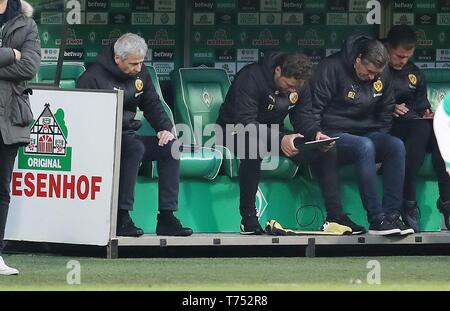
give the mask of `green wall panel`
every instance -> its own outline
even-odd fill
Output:
[[[232,77],[246,64],[258,61],[265,51],[272,50],[280,50],[289,52],[300,51],[308,54],[315,63],[339,49],[343,41],[352,31],[359,30],[378,35],[378,26],[367,25],[366,18],[367,11],[365,1],[333,0],[249,0],[223,1],[201,0],[189,0],[191,11],[191,26],[190,43],[191,47],[189,58],[191,66],[204,66],[224,68]]]
[[[414,1],[400,0],[396,0],[392,2],[392,13],[390,17],[393,25],[406,24],[415,28],[418,36],[418,44],[414,59],[415,63],[422,68],[450,68],[450,2],[443,0],[418,0]]]

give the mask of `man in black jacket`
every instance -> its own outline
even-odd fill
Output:
[[[450,178],[446,171],[446,166],[439,149],[433,130],[433,119],[434,115],[427,97],[427,87],[425,78],[420,69],[409,60],[414,54],[417,39],[415,31],[408,25],[398,25],[391,28],[389,32],[385,43],[390,55],[390,69],[393,80],[395,100],[394,122],[392,130],[392,134],[404,140],[406,151],[406,163],[403,212],[402,219],[417,232],[420,230],[417,219],[418,208],[416,196],[416,183],[419,170],[423,163],[427,150],[431,150],[434,169],[437,175],[440,197],[437,201],[437,207],[444,215],[446,227],[450,230]]]
[[[353,235],[365,232],[365,228],[356,224],[342,212],[339,183],[336,169],[337,159],[334,144],[329,145],[322,149],[315,152],[303,151],[300,143],[305,141],[329,139],[327,135],[322,134],[320,128],[316,125],[311,112],[311,99],[309,86],[307,82],[310,76],[312,65],[308,57],[302,54],[292,54],[272,53],[265,56],[262,62],[249,65],[243,68],[235,78],[220,110],[217,122],[224,135],[217,135],[225,140],[225,145],[234,151],[240,160],[239,174],[240,194],[241,233],[258,235],[264,233],[259,223],[255,206],[255,201],[260,175],[262,159],[268,155],[284,155],[298,162],[303,161],[312,162],[312,166],[319,179],[327,211],[327,220],[351,227]],[[287,132],[282,125],[288,113],[294,129],[294,133]],[[223,140],[218,143],[223,145]]]
[[[404,234],[414,233],[412,229],[405,226],[400,217],[404,177],[405,148],[401,140],[388,134],[391,126],[394,103],[393,90],[389,70],[386,66],[389,59],[388,54],[382,43],[362,33],[355,33],[346,40],[341,51],[323,60],[318,66],[312,83],[313,109],[317,121],[328,135],[333,135],[341,137],[337,142],[338,157],[341,164],[355,164],[357,169],[359,186],[363,204],[368,213],[368,219],[370,224],[369,233],[377,235]],[[383,184],[384,196],[382,203],[377,193],[377,185],[376,162],[383,162]]]
[[[140,164],[143,159],[157,160],[159,176],[159,212],[157,220],[156,235],[189,236],[193,231],[189,228],[184,228],[179,221],[173,214],[178,208],[179,174],[179,157],[172,154],[172,145],[175,139],[174,132],[174,127],[163,107],[152,83],[148,72],[143,63],[148,48],[144,39],[134,34],[128,33],[118,39],[113,46],[107,48],[98,56],[97,60],[80,78],[77,83],[77,88],[94,89],[123,90],[124,96],[120,174],[117,231],[118,236],[139,236],[143,234],[143,230],[135,226],[129,214],[133,208],[134,198],[134,189]],[[135,134],[141,125],[140,121],[134,119],[138,107],[142,110],[145,117],[157,132],[157,137],[144,137]]]

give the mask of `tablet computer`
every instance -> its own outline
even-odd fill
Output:
[[[294,144],[296,148],[302,151],[319,148],[323,146],[328,145],[334,142],[340,138],[338,137],[333,137],[331,138],[322,140],[312,141],[305,142],[304,140],[300,139],[298,139],[294,140]]]
[[[192,144],[184,144],[180,146],[180,152],[189,152],[193,153],[198,151],[199,149],[200,151],[200,146],[199,146]]]
[[[432,120],[435,118],[431,117],[420,117],[416,118],[412,118],[412,120]]]

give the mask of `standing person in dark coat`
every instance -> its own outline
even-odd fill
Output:
[[[172,155],[172,145],[175,141],[174,126],[165,111],[151,81],[150,75],[143,63],[148,47],[144,39],[135,34],[127,33],[120,37],[113,46],[105,48],[98,57],[96,62],[77,80],[77,88],[94,89],[124,90],[124,108],[123,115],[121,157],[117,229],[117,236],[140,236],[145,232],[141,229],[135,226],[129,214],[133,210],[134,196],[134,190],[140,164],[145,159],[158,161],[159,183],[159,213],[157,217],[156,235],[187,236],[192,234],[192,229],[183,227],[178,219],[173,214],[178,208],[179,174],[179,155]],[[141,125],[140,121],[134,119],[138,106],[157,133],[157,137],[145,137],[135,134]]]
[[[414,54],[417,42],[416,32],[409,26],[405,25],[399,25],[391,28],[389,32],[385,43],[390,55],[390,69],[393,80],[395,101],[394,122],[391,133],[404,141],[406,150],[406,163],[403,211],[402,219],[418,233],[420,230],[417,217],[418,213],[416,190],[417,175],[423,163],[427,151],[431,150],[433,167],[437,175],[440,196],[437,200],[437,208],[443,213],[446,227],[450,230],[450,178],[446,171],[446,166],[438,146],[433,129],[433,121],[434,115],[427,97],[427,87],[425,78],[420,69],[409,60]]]
[[[260,63],[250,64],[243,68],[235,78],[221,108],[216,122],[223,132],[223,141],[218,144],[224,144],[236,154],[240,160],[239,172],[240,194],[241,234],[254,235],[264,234],[264,230],[260,226],[255,206],[255,197],[257,192],[260,176],[262,159],[268,155],[284,155],[297,162],[309,162],[318,177],[327,210],[327,222],[334,222],[351,228],[353,234],[359,234],[365,232],[365,228],[356,224],[342,211],[339,182],[336,169],[337,157],[333,143],[321,149],[304,151],[299,143],[307,141],[323,140],[328,138],[315,123],[311,110],[311,98],[308,80],[311,74],[312,65],[308,57],[302,54],[270,53]],[[283,125],[288,113],[294,129],[293,133],[286,130]]]
[[[369,233],[377,235],[410,234],[414,231],[405,225],[400,217],[401,211],[404,176],[405,149],[401,140],[389,134],[392,122],[394,107],[393,89],[388,66],[389,57],[388,53],[382,43],[362,33],[354,33],[346,40],[341,51],[323,60],[317,67],[312,84],[313,110],[317,121],[328,135],[335,135],[341,137],[337,142],[338,157],[341,164],[355,164],[358,176],[358,181],[363,204],[368,214],[368,219],[370,224]],[[383,162],[383,187],[384,197],[382,201],[377,192],[377,183],[376,162]]]
[[[28,97],[29,90],[27,86],[27,81],[31,80],[36,74],[40,65],[40,44],[38,30],[36,24],[32,18],[33,8],[26,1],[10,0],[0,0],[0,26],[2,30],[2,35],[0,39],[0,275],[6,275],[19,274],[18,270],[7,266],[1,256],[4,245],[3,241],[10,200],[10,184],[15,160],[19,146],[28,144],[30,140],[30,130],[29,126],[33,118]]]

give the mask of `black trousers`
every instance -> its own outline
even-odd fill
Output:
[[[240,192],[240,212],[242,217],[247,216],[256,215],[255,201],[260,179],[262,159],[266,150],[268,155],[284,155],[279,146],[274,150],[271,139],[260,134],[265,131],[260,131],[255,135],[246,134],[245,138],[238,142],[238,137],[228,132],[222,128],[223,134],[221,136],[222,140],[217,140],[217,144],[227,146],[240,160],[239,174]],[[326,152],[319,150],[312,150],[300,153],[292,158],[293,162],[311,164],[313,170],[313,174],[317,176],[324,200],[328,218],[338,218],[343,214],[342,210],[340,190],[340,185],[337,172],[338,162],[336,148]],[[259,156],[254,157],[255,153]]]
[[[0,256],[4,247],[4,235],[5,231],[8,212],[10,201],[10,186],[14,164],[18,149],[18,145],[5,145],[0,134]]]
[[[178,207],[179,177],[179,158],[178,154],[172,156],[172,149],[173,141],[162,147],[158,145],[158,138],[153,136],[139,136],[133,133],[123,133],[122,138],[121,161],[119,187],[119,198],[118,207],[119,209],[131,211],[133,208],[135,193],[135,186],[141,162],[144,161],[157,161],[157,165],[159,178],[158,183],[158,204],[159,210],[172,211],[176,211]],[[178,150],[173,151],[178,153]]]
[[[440,196],[443,201],[450,201],[450,177],[446,171],[446,167],[438,146],[434,133],[432,120],[411,120],[409,121],[399,121],[394,123],[392,130],[392,134],[400,138],[405,143],[406,155],[405,185],[404,190],[404,200],[416,201],[416,185],[418,173],[424,161],[425,156],[427,152],[431,152],[432,158],[432,164],[437,176]]]
[[[326,153],[319,150],[303,152],[290,159],[298,163],[310,164],[314,175],[317,176],[323,197],[328,219],[338,218],[343,214],[342,209],[341,202],[340,185],[337,172],[337,155],[336,147]],[[254,160],[246,159],[240,161],[239,173],[240,193],[240,212],[242,217],[256,214],[255,203],[255,198],[257,191],[260,178],[261,166],[262,160],[258,159]]]

